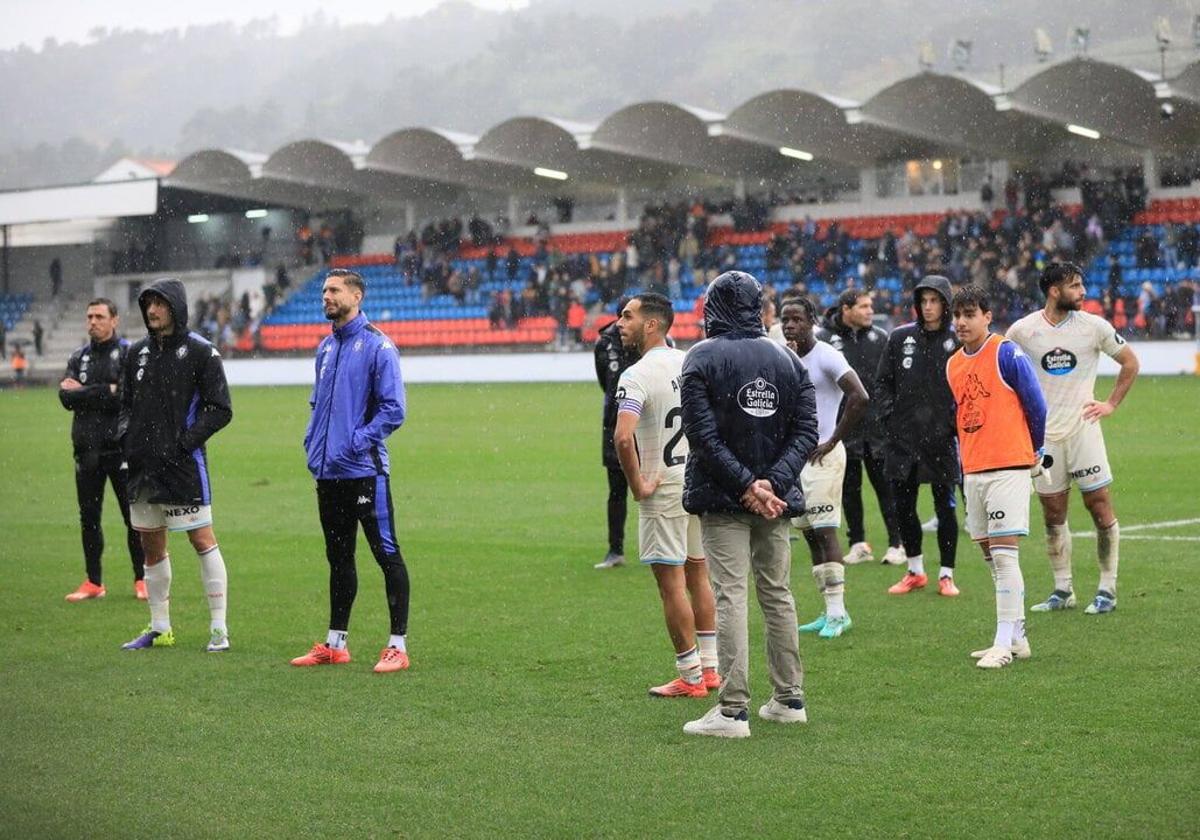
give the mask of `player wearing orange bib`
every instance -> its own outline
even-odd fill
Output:
[[[996,591],[997,627],[992,647],[971,653],[980,668],[996,669],[1012,663],[1013,658],[1028,658],[1031,652],[1024,625],[1024,585],[1019,563],[1018,538],[1028,535],[1029,503],[1032,487],[1031,469],[1041,470],[1047,404],[1028,358],[1016,344],[988,331],[991,315],[989,299],[979,287],[966,286],[952,300],[954,326],[962,346],[947,362],[946,375],[956,403],[956,422],[964,480],[968,530],[981,549],[992,574]]]

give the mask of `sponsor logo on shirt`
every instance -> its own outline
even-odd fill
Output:
[[[193,516],[199,513],[200,508],[197,506],[190,506],[186,507],[168,508],[164,510],[164,515],[171,517],[182,517]]]
[[[753,417],[762,418],[773,416],[777,411],[779,399],[777,387],[760,377],[743,385],[739,390],[737,396],[738,403],[744,412]]]
[[[993,511],[988,511],[988,519],[991,521],[1003,521],[1006,517],[1005,511],[1001,510],[997,510]]]
[[[831,504],[822,504],[808,507],[805,512],[808,516],[813,516],[825,513],[832,513],[835,507]]]
[[[1078,480],[1093,475],[1099,474],[1101,472],[1101,468],[1099,464],[1073,471],[1070,474],[1072,478]]]
[[[1041,366],[1049,375],[1060,376],[1068,374],[1076,368],[1078,363],[1077,357],[1071,352],[1060,347],[1056,347],[1044,355],[1041,360]]]

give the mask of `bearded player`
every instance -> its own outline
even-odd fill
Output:
[[[684,512],[682,501],[685,466],[689,448],[682,430],[680,379],[685,353],[665,344],[674,317],[671,302],[662,295],[647,293],[632,297],[620,314],[619,327],[622,344],[639,352],[640,359],[621,374],[616,393],[618,411],[614,442],[620,464],[639,509],[639,552],[642,563],[651,566],[657,583],[679,677],[649,690],[651,695],[665,697],[705,697],[710,688],[718,688],[715,602],[701,545],[699,519]]]
[[[1084,613],[1095,615],[1110,613],[1117,607],[1116,589],[1119,557],[1119,528],[1108,489],[1113,480],[1099,421],[1116,410],[1132,386],[1139,369],[1138,357],[1110,323],[1080,309],[1086,294],[1082,268],[1071,263],[1051,263],[1038,281],[1046,300],[1044,309],[1024,317],[1011,326],[1006,336],[1020,346],[1030,358],[1047,401],[1046,452],[1053,464],[1033,482],[1043,509],[1047,538],[1047,550],[1054,578],[1054,590],[1046,600],[1030,608],[1041,613],[1075,607],[1071,560],[1072,544],[1067,519],[1070,485],[1075,481],[1095,525],[1100,573],[1098,591]],[[1100,352],[1111,356],[1121,367],[1107,400],[1097,401],[1093,395]]]

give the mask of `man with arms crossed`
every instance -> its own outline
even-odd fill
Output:
[[[129,413],[129,427],[125,439],[125,454],[128,465],[131,523],[140,533],[145,562],[145,576],[151,623],[141,634],[123,646],[127,651],[175,645],[168,609],[172,571],[168,550],[168,531],[184,531],[197,554],[210,611],[209,652],[226,652],[230,646],[226,621],[228,573],[212,527],[211,492],[205,442],[232,420],[229,392],[220,356],[213,344],[188,330],[187,297],[181,280],[161,278],[139,293],[138,303],[150,335],[130,347],[123,375],[123,404]]]
[[[853,625],[844,604],[845,568],[837,534],[840,524],[842,488],[846,461],[845,435],[856,426],[866,411],[869,399],[858,376],[841,353],[832,346],[815,338],[816,308],[806,295],[784,297],[781,317],[785,339],[804,365],[815,388],[820,444],[812,451],[800,475],[801,486],[806,507],[804,513],[792,523],[802,529],[812,557],[812,573],[826,607],[817,619],[799,627],[799,632],[817,632],[821,638],[838,638]],[[840,421],[836,417],[844,395],[846,406]]]
[[[992,316],[988,299],[980,288],[967,285],[954,296],[952,306],[955,329],[963,346],[948,360],[946,376],[956,401],[956,419],[964,478],[968,531],[980,547],[995,583],[997,626],[992,647],[972,652],[979,668],[997,669],[1032,655],[1024,626],[1024,584],[1019,564],[1018,538],[1028,535],[1031,470],[1040,471],[1046,412],[1045,402],[1029,359],[1016,344],[988,331]]]
[[[602,463],[605,468],[608,486],[607,508],[608,550],[604,558],[592,567],[600,570],[616,568],[624,565],[624,537],[627,509],[628,486],[618,458],[613,439],[617,420],[617,407],[615,394],[620,376],[638,358],[635,350],[623,345],[620,333],[620,317],[628,300],[623,296],[617,303],[617,319],[600,329],[594,349],[594,359],[597,381],[604,394],[602,421]]]
[[[1080,310],[1086,294],[1082,269],[1071,263],[1052,263],[1045,269],[1039,283],[1046,300],[1044,309],[1027,315],[1012,325],[1007,334],[1031,359],[1047,401],[1046,452],[1053,462],[1034,483],[1043,509],[1047,538],[1047,550],[1054,579],[1054,589],[1046,600],[1030,608],[1041,613],[1071,608],[1075,606],[1071,562],[1072,543],[1067,519],[1070,485],[1074,479],[1095,525],[1100,573],[1098,591],[1084,613],[1094,615],[1112,612],[1117,606],[1116,587],[1118,568],[1119,528],[1108,490],[1113,480],[1099,420],[1112,414],[1131,388],[1139,369],[1138,357],[1108,321]],[[1108,400],[1100,402],[1093,398],[1099,353],[1105,352],[1121,366]]]
[[[702,717],[684,725],[684,733],[725,737],[749,737],[747,580],[752,573],[764,619],[768,665],[773,691],[772,699],[758,709],[760,718],[783,723],[806,722],[794,602],[790,588],[789,516],[800,516],[805,508],[798,475],[818,440],[814,392],[806,371],[794,353],[765,337],[762,321],[762,288],[752,276],[735,270],[718,276],[708,288],[704,313],[707,339],[693,346],[684,360],[682,386],[683,421],[690,448],[685,477],[684,508],[701,516],[703,542],[717,603],[718,669],[722,679],[719,704]]]
[[[862,480],[864,468],[876,496],[887,534],[888,548],[880,560],[885,565],[903,565],[905,555],[896,518],[890,483],[884,474],[884,435],[873,400],[861,422],[847,432],[845,476],[841,501],[847,523],[849,550],[844,559],[847,565],[870,562],[875,558],[866,539],[862,498]],[[870,396],[880,361],[888,342],[888,333],[874,324],[872,293],[861,289],[848,289],[840,295],[835,310],[828,320],[828,327],[816,330],[817,339],[828,343],[844,355]]]
[[[347,664],[351,659],[347,644],[350,613],[358,590],[355,554],[358,527],[360,523],[372,552],[383,573],[390,621],[390,636],[373,670],[380,674],[409,668],[406,640],[410,593],[409,574],[395,536],[395,519],[389,479],[390,468],[385,439],[405,422],[406,402],[396,346],[359,311],[365,290],[361,275],[345,269],[329,270],[322,291],[324,315],[333,325],[332,333],[320,342],[316,356],[316,379],[310,399],[312,412],[304,439],[308,468],[316,480],[319,513],[330,571],[330,619],[326,642],[316,642],[307,654],[290,660],[293,666]]]
[[[127,545],[133,568],[135,596],[142,601],[147,598],[144,578],[144,556],[139,535],[131,526],[128,499],[128,470],[122,449],[129,418],[121,403],[121,377],[130,343],[116,335],[118,317],[115,305],[107,298],[98,298],[88,304],[86,315],[89,342],[74,352],[68,361],[66,373],[60,384],[59,397],[63,407],[73,412],[72,437],[75,465],[75,477],[87,579],[65,598],[69,602],[105,597],[101,563],[104,546],[102,515],[105,485],[111,482],[127,531]]]
[[[674,651],[678,678],[649,690],[652,696],[704,697],[710,688],[718,688],[715,604],[702,549],[699,519],[683,510],[682,497],[688,443],[682,432],[680,381],[684,352],[667,346],[665,340],[674,316],[671,302],[661,294],[647,293],[634,296],[622,310],[619,321],[621,342],[637,352],[641,359],[623,372],[616,390],[617,414],[614,442],[623,473],[639,505],[640,561],[653,569]]]

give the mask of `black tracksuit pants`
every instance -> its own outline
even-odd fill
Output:
[[[628,483],[620,466],[606,466],[608,485],[607,513],[609,553],[623,555],[624,538],[627,510]]]
[[[901,480],[891,479],[897,519],[905,551],[910,558],[921,554],[923,537],[920,520],[917,511],[917,500],[920,486],[918,465],[914,464],[907,476]],[[958,537],[958,524],[956,512],[956,483],[931,483],[931,488],[938,521],[937,538],[941,565],[954,569]]]
[[[862,458],[847,458],[842,497],[842,506],[846,516],[849,545],[866,541],[862,495],[862,479],[864,465],[869,480],[876,496],[887,534],[888,546],[897,546],[901,544],[900,530],[897,521],[891,484],[884,474],[883,459],[867,450]]]
[[[390,632],[394,635],[406,635],[409,611],[410,585],[407,569],[395,536],[395,520],[388,476],[378,475],[365,478],[318,480],[317,489],[320,520],[325,539],[327,559],[330,567],[330,630],[348,630],[351,609],[357,593],[357,575],[355,557],[357,528],[361,524],[372,553],[383,572],[390,619]]]
[[[139,535],[131,526],[127,487],[129,470],[122,468],[124,457],[120,452],[107,453],[87,452],[75,456],[75,478],[87,579],[98,586],[102,583],[102,558],[104,547],[104,538],[102,528],[102,515],[105,485],[111,482],[127,532],[127,544],[135,580],[142,580],[144,573],[144,555]]]

